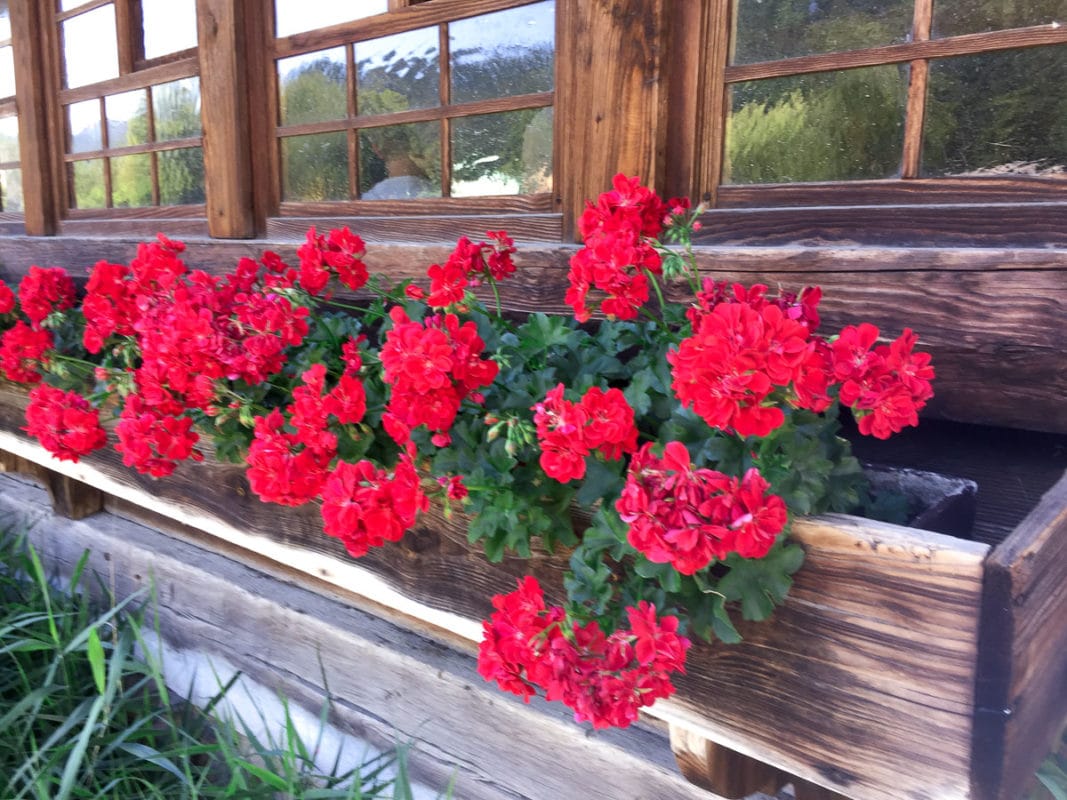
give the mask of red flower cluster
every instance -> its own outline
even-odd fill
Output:
[[[735,431],[740,436],[764,436],[784,422],[783,410],[766,400],[776,387],[786,387],[801,378],[814,357],[815,347],[810,340],[807,324],[790,318],[778,305],[746,302],[718,303],[700,315],[692,335],[666,356],[672,365],[673,389],[680,402],[690,407],[713,428]]]
[[[73,281],[64,269],[58,267],[42,268],[33,264],[21,282],[19,288],[19,305],[34,329],[39,329],[46,317],[53,312],[65,310],[74,307],[75,289]]]
[[[0,315],[7,315],[14,311],[16,307],[16,301],[15,294],[7,284],[0,280]]]
[[[587,304],[589,290],[595,289],[607,294],[600,304],[600,311],[609,317],[624,320],[636,317],[639,309],[649,298],[649,284],[645,271],[655,274],[662,274],[661,259],[648,240],[661,232],[667,210],[679,201],[665,205],[653,190],[640,186],[638,177],[628,178],[621,174],[615,176],[612,191],[601,194],[596,204],[588,204],[579,221],[579,228],[585,244],[570,260],[569,285],[564,301],[573,308],[578,321],[588,320],[593,310]]]
[[[407,530],[414,525],[418,513],[428,510],[429,501],[421,489],[418,475],[409,455],[405,454],[396,465],[391,476],[384,470],[377,469],[370,461],[364,460],[356,464],[340,461],[326,480],[322,492],[323,505],[321,510],[325,533],[341,539],[350,555],[360,557],[366,554],[370,547],[382,546],[386,541],[399,541]]]
[[[884,439],[906,427],[918,425],[918,413],[932,395],[931,380],[935,377],[930,354],[913,352],[918,337],[909,329],[905,329],[900,337],[889,344],[874,347],[880,332],[876,326],[865,324],[846,327],[831,345],[834,377],[841,382],[840,397],[842,404],[851,407],[861,433]]]
[[[99,422],[99,412],[82,396],[72,391],[65,391],[46,385],[39,385],[30,392],[26,413],[26,426],[22,429],[38,440],[45,449],[59,459],[77,462],[80,457],[106,445],[107,437]]]
[[[302,384],[293,389],[293,401],[286,409],[289,420],[278,409],[255,419],[254,437],[247,456],[247,475],[251,489],[264,501],[291,506],[301,505],[320,496],[328,477],[330,465],[337,454],[338,436],[329,429],[331,415],[344,425],[361,422],[366,410],[365,390],[358,376],[360,361],[356,343],[350,341],[344,346],[346,369],[336,385],[326,392],[326,366],[317,363],[302,374]]]
[[[640,709],[674,693],[670,673],[685,671],[685,660],[690,641],[677,633],[678,619],[673,616],[656,617],[655,607],[644,601],[626,610],[630,626],[606,636],[595,621],[581,626],[568,620],[560,607],[545,605],[542,589],[536,579],[529,576],[519,582],[517,591],[493,597],[494,613],[483,625],[484,637],[479,649],[478,672],[487,680],[495,680],[501,688],[527,699],[541,688],[548,700],[558,700],[574,710],[576,722],[589,721],[595,728],[626,727],[636,720]]]
[[[166,414],[136,393],[127,398],[116,429],[117,437],[116,450],[123,454],[123,463],[153,477],[164,477],[173,473],[178,462],[188,459],[203,461],[203,455],[194,448],[200,437],[192,428],[193,421],[190,417]]]
[[[51,332],[43,329],[33,330],[20,320],[0,337],[0,367],[7,379],[21,383],[33,384],[41,381],[42,377],[37,368],[46,361],[45,354],[53,345],[53,337]]]
[[[582,478],[586,471],[586,457],[595,450],[603,454],[606,459],[618,460],[626,453],[632,453],[636,450],[638,433],[633,410],[620,390],[614,388],[604,391],[597,387],[590,388],[578,404],[564,399],[564,385],[560,384],[546,394],[545,401],[534,406],[534,421],[541,450],[540,463],[546,474],[561,482]]]
[[[485,345],[472,321],[461,324],[455,314],[431,316],[422,323],[412,321],[401,306],[389,311],[393,326],[387,333],[380,354],[385,380],[392,388],[383,422],[389,435],[400,445],[409,441],[412,429],[424,424],[432,432],[434,444],[443,448],[451,441],[448,432],[463,401],[469,397],[480,402],[477,390],[492,383],[500,369],[495,362],[481,357]]]
[[[428,273],[431,283],[429,296],[426,301],[431,307],[442,308],[461,302],[468,286],[477,286],[484,277],[499,281],[516,271],[512,258],[515,251],[514,242],[505,231],[489,231],[486,235],[491,241],[474,244],[466,237],[459,238],[455,249],[444,265],[434,264],[429,267]]]
[[[749,470],[741,480],[710,469],[693,469],[687,449],[678,441],[665,445],[663,457],[657,459],[648,443],[632,459],[624,488],[615,506],[622,520],[629,524],[628,542],[654,563],[670,563],[682,574],[690,575],[734,552],[746,558],[760,558],[769,551],[787,521],[786,506],[779,496],[766,494],[769,485],[755,469]]]
[[[313,295],[320,295],[328,284],[332,270],[346,287],[354,291],[360,289],[367,283],[369,276],[362,258],[365,254],[365,244],[359,236],[352,233],[348,227],[331,230],[327,236],[317,235],[314,226],[307,233],[305,243],[297,251],[300,262],[299,282],[302,288]]]

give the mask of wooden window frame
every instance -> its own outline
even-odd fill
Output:
[[[354,199],[324,202],[284,201],[281,195],[282,174],[279,143],[283,138],[296,135],[345,131],[349,137],[349,192],[355,188],[354,131],[393,124],[436,122],[441,124],[442,187],[447,186],[450,167],[448,126],[451,120],[481,114],[556,106],[556,90],[457,104],[448,103],[448,84],[446,24],[486,14],[529,5],[540,0],[423,0],[417,3],[390,0],[389,12],[276,39],[273,33],[273,13],[267,15],[270,74],[269,111],[272,127],[269,163],[271,172],[268,230],[282,228],[284,218],[356,216],[381,217],[400,215],[499,214],[505,217],[556,213],[558,191],[521,195],[509,195],[463,198],[443,197],[397,200],[372,200]],[[441,29],[441,103],[436,107],[376,115],[356,116],[352,103],[354,93],[349,85],[349,107],[345,120],[288,125],[280,124],[277,60],[340,46],[346,47],[349,84],[354,80],[353,47],[357,42],[434,26]],[[560,0],[557,0],[556,42],[558,51]],[[554,149],[553,158],[554,183],[559,179]],[[557,122],[552,140],[559,137]]]
[[[0,119],[14,117],[18,119],[17,94],[0,99]],[[24,218],[24,212],[15,212],[6,210],[6,197],[0,191],[0,222],[21,222]],[[8,162],[0,162],[0,170],[17,169],[22,169],[21,156],[21,142],[20,144],[20,157],[18,161]],[[9,47],[14,51],[12,38],[0,39],[0,48]]]
[[[915,0],[911,42],[738,65],[728,64],[733,23],[731,0],[707,0],[673,11],[674,46],[679,50],[671,73],[673,114],[682,133],[671,139],[666,191],[704,198],[713,210],[705,227],[704,241],[718,243],[751,243],[779,227],[787,209],[833,208],[837,233],[795,226],[790,234],[797,238],[832,236],[863,242],[859,228],[870,222],[880,206],[918,207],[913,231],[905,224],[897,229],[901,245],[947,241],[974,230],[982,209],[995,221],[1006,205],[1033,204],[1032,230],[1020,239],[1036,244],[1063,241],[1067,179],[1059,176],[920,177],[920,149],[930,59],[1067,44],[1067,27],[1051,24],[931,39],[932,0]],[[889,179],[777,184],[722,184],[730,85],[745,81],[828,72],[888,64],[911,65],[905,113],[901,176]],[[961,205],[971,212],[958,228],[955,224]],[[760,209],[778,217],[776,221],[759,214]],[[702,80],[693,81],[693,70]]]

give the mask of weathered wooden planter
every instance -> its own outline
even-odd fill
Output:
[[[856,800],[900,798],[1014,800],[1067,709],[1067,476],[1059,481],[1004,541],[997,546],[838,514],[796,521],[793,532],[808,552],[788,602],[770,623],[742,624],[743,644],[697,646],[675,697],[650,711],[668,724],[679,764],[689,779],[725,794],[753,789],[751,764],[739,770],[739,753]],[[34,463],[107,494],[112,511],[160,516],[206,534],[216,547],[243,548],[310,583],[324,581],[450,638],[475,642],[493,593],[513,589],[516,577],[531,569],[549,583],[566,567],[562,559],[510,560],[492,566],[467,542],[460,521],[428,517],[397,546],[382,548],[357,561],[348,557],[339,543],[323,535],[315,508],[286,509],[262,503],[248,493],[242,468],[211,463],[183,465],[173,477],[156,482],[125,469],[115,451],[106,450],[79,463],[58,462],[20,432],[24,396],[19,389],[0,387],[0,450],[8,454],[9,468]],[[101,495],[77,496],[63,477],[52,477],[53,490],[74,514],[98,507]]]

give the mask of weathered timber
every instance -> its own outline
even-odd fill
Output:
[[[771,624],[741,624],[746,641],[739,646],[701,645],[694,648],[689,673],[678,680],[678,696],[653,708],[651,713],[694,736],[707,738],[820,785],[859,799],[969,797],[974,679],[985,545],[846,516],[797,521],[794,532],[809,554],[789,600]],[[158,482],[127,472],[113,451],[102,451],[77,464],[50,461],[37,445],[12,432],[19,410],[7,395],[0,404],[0,449],[50,463],[56,470],[243,548],[437,627],[476,642],[492,594],[512,589],[518,576],[532,570],[559,596],[559,575],[566,567],[566,554],[527,561],[507,559],[500,565],[488,565],[481,554],[467,545],[461,520],[426,517],[398,545],[379,549],[358,561],[348,558],[338,543],[324,535],[314,507],[284,510],[261,503],[249,494],[240,467],[209,464],[181,466],[173,477]],[[896,765],[907,762],[910,769],[903,775]]]
[[[976,705],[974,784],[982,788],[981,800],[1015,800],[1067,718],[1067,475],[1048,493],[1025,521],[993,552],[986,565]]]
[[[945,249],[770,247],[702,247],[697,250],[698,263],[707,277],[797,290],[806,285],[822,285],[824,331],[867,320],[878,326],[888,338],[909,327],[920,333],[920,345],[932,353],[937,374],[934,397],[925,413],[928,417],[1067,433],[1067,363],[1062,355],[1067,349],[1067,251],[1047,249]],[[136,250],[137,239],[38,238],[13,236],[0,239],[0,262],[4,279],[17,282],[31,264],[61,264],[80,276],[99,259],[126,263]],[[570,313],[563,301],[571,248],[538,244],[520,245],[518,272],[499,286],[505,309],[518,312]],[[369,269],[396,278],[424,281],[426,266],[447,260],[452,244],[372,244],[365,259]],[[296,264],[296,243],[277,240],[228,242],[188,239],[187,263],[216,273],[231,270],[241,256],[258,257],[265,248]],[[449,226],[453,235],[483,236],[488,219],[457,217],[430,224],[436,238]],[[370,239],[388,220],[368,225]],[[284,231],[295,239],[304,225],[299,224]],[[557,226],[556,217],[544,219],[547,226]]]
[[[59,516],[69,519],[82,519],[103,509],[103,494],[99,489],[56,472],[41,464],[0,450],[0,472],[20,474],[31,478],[42,485],[48,492],[54,512]]]
[[[205,651],[221,669],[236,668],[317,713],[329,701],[331,722],[386,750],[410,740],[413,778],[438,788],[455,778],[457,796],[474,800],[562,800],[566,798],[639,798],[643,800],[715,800],[674,772],[665,736],[645,726],[591,736],[572,722],[565,711],[540,702],[529,706],[502,694],[478,676],[472,654],[446,647],[435,641],[220,556],[111,515],[98,515],[90,521],[66,522],[50,517],[39,490],[0,477],[0,523],[24,528],[49,570],[68,578],[87,549],[89,574],[95,571],[120,598],[140,590],[154,589],[151,610],[167,643],[179,652]],[[545,770],[545,753],[551,753],[552,769]]]

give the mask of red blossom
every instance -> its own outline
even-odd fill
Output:
[[[134,394],[127,398],[116,429],[118,441],[115,448],[123,455],[123,463],[153,477],[163,477],[172,474],[178,462],[189,459],[200,462],[204,457],[194,448],[200,436],[192,430],[193,420],[187,416],[178,416],[161,413],[155,405],[144,401],[140,395]]]
[[[20,307],[34,329],[38,328],[47,316],[55,311],[62,311],[73,307],[75,300],[75,289],[73,281],[66,271],[60,267],[42,268],[33,264],[20,283],[18,294]]]
[[[40,382],[43,378],[38,370],[47,360],[44,353],[53,347],[53,336],[49,330],[33,330],[20,320],[0,337],[0,367],[7,379],[17,382],[31,384]]]
[[[427,273],[431,283],[427,304],[436,308],[444,308],[463,301],[468,286],[474,286],[484,279],[501,280],[513,273],[515,269],[512,256],[515,252],[513,240],[503,231],[488,231],[487,236],[491,242],[482,241],[476,244],[466,237],[460,237],[455,248],[444,265],[435,264],[430,267]]]
[[[26,413],[26,426],[22,429],[38,440],[42,446],[60,460],[78,461],[80,457],[105,446],[107,441],[106,433],[100,425],[98,410],[91,407],[87,399],[72,391],[65,391],[45,385],[39,385],[30,392]]]
[[[15,310],[16,304],[15,294],[5,282],[0,281],[0,315],[6,315],[11,313]]]
[[[247,476],[251,490],[263,501],[290,506],[301,505],[319,496],[327,478],[329,465],[335,454],[336,441],[323,436],[321,431],[304,430],[298,433],[286,431],[284,416],[276,409],[265,417],[255,418],[254,437],[247,456]]]

